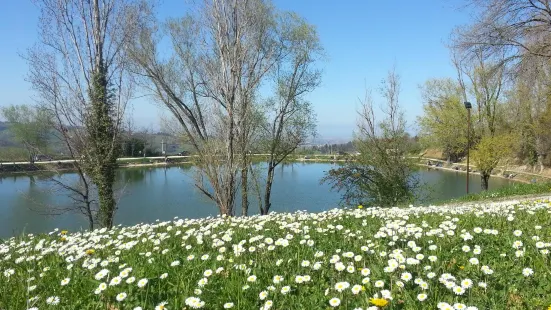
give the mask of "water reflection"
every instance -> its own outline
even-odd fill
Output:
[[[183,218],[197,218],[217,214],[217,209],[214,203],[199,192],[194,185],[196,171],[191,165],[153,168],[149,167],[118,169],[116,189],[119,208],[114,222],[129,225],[144,222],[153,222],[157,219],[168,220],[176,216]],[[52,184],[49,180],[52,176],[66,182],[78,182],[79,178],[75,173],[66,173],[61,175],[43,174],[0,176],[0,238],[23,232],[47,232],[57,227],[74,230],[88,227],[84,217],[76,213],[53,217],[41,215],[48,212],[52,206],[70,206],[72,202],[64,193],[52,190]],[[326,163],[283,163],[276,169],[272,195],[273,212],[289,212],[297,210],[321,211],[339,206],[340,194],[330,190],[330,185],[318,183],[328,170],[339,165]],[[419,170],[419,176],[423,181],[431,186],[432,199],[439,200],[463,195],[465,191],[465,175],[455,172],[445,172],[433,170]],[[508,184],[509,180],[491,178],[489,187],[494,188]],[[260,163],[254,166],[261,179],[265,179],[266,163]],[[480,190],[480,177],[471,175],[472,192]],[[254,194],[250,201],[249,211],[253,214],[258,213],[258,203]],[[240,195],[238,192],[236,204],[236,214],[240,214]]]

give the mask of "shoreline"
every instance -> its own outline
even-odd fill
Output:
[[[72,161],[48,161],[50,162],[22,163],[0,163],[0,176],[16,175],[37,173],[60,172],[68,172],[76,170],[72,166]],[[193,161],[189,160],[189,156],[178,156],[174,157],[167,157],[172,161],[166,162],[164,161],[164,157],[152,157],[144,159],[151,162],[142,162],[144,158],[122,158],[118,160],[119,162],[117,168],[155,167],[164,166],[193,165]],[[347,162],[348,160],[341,159],[319,158],[311,158],[307,159],[303,158],[293,158],[288,159],[284,162],[294,162],[298,163],[305,162]],[[255,155],[262,160],[263,153],[262,154]],[[51,166],[57,166],[52,169]],[[185,161],[179,161],[183,159]]]
[[[38,162],[33,164],[27,163],[0,163],[0,176],[20,175],[27,174],[55,172],[67,172],[74,171],[70,162],[64,161],[53,161],[51,162]],[[121,158],[117,169],[122,168],[156,167],[186,165],[193,165],[193,161],[189,158],[193,156],[176,156],[172,157],[167,157],[172,160],[169,162],[164,162],[164,157],[138,158]],[[542,174],[528,173],[511,169],[506,169],[517,174],[514,178],[505,177],[501,173],[497,174],[492,174],[490,178],[494,177],[527,184],[531,183],[530,178],[537,178],[537,181],[546,180],[551,180],[551,177]],[[350,159],[334,158],[328,158],[330,155],[321,155],[325,157],[304,158],[304,156],[290,158],[284,161],[294,163],[344,163],[350,161]],[[452,172],[457,172],[466,174],[466,170],[458,169],[457,170],[449,167],[439,167],[418,162],[414,165],[430,169],[437,169]],[[435,159],[419,158],[420,161],[429,160],[445,163],[444,161]],[[469,173],[480,176],[480,172],[471,172]],[[262,160],[263,154],[257,154]],[[465,166],[460,163],[457,163],[458,166]],[[142,162],[147,159],[151,162]],[[52,165],[58,166],[51,169]]]
[[[453,172],[457,172],[466,174],[468,172],[465,170],[457,170],[452,168],[442,167],[431,166],[424,164],[418,163],[417,166],[424,167],[429,169],[442,170]],[[495,175],[491,175],[490,179],[494,177],[495,177],[521,183],[530,184],[529,180],[525,180],[517,178],[509,178],[502,175],[496,174]],[[480,172],[474,172],[470,171],[469,174],[480,176]],[[547,178],[543,176],[539,177],[545,178]],[[519,175],[518,173],[517,176]]]
[[[70,167],[61,167],[54,169],[25,169],[9,171],[4,171],[0,170],[0,177],[15,175],[19,175],[45,173],[68,172],[75,171],[75,169]],[[140,163],[118,164],[117,169],[148,167],[170,166],[187,165],[192,164],[194,162],[186,161],[184,162],[177,162],[167,163],[163,162],[153,163]],[[34,165],[32,166],[36,167],[39,165]]]

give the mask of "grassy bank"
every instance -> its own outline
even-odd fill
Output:
[[[0,164],[0,174],[17,173],[44,172],[69,171],[74,170],[73,163],[64,161],[57,161],[40,162],[36,162],[32,164],[28,163],[5,164]],[[167,162],[165,162],[164,158],[121,158],[117,160],[119,168],[134,167],[153,166],[176,165],[190,163],[192,159],[188,157],[175,157],[177,158],[172,158]]]
[[[551,202],[539,200],[515,204],[509,203],[448,207],[336,210],[319,213],[272,214],[267,216],[178,220],[88,232],[67,232],[59,230],[46,235],[17,237],[0,242],[0,309],[107,309],[111,310],[144,309],[290,309],[399,309],[403,310],[432,309],[509,309],[547,309],[551,303],[550,288],[551,268],[549,253],[551,237]]]
[[[72,163],[63,161],[57,161],[40,162],[36,162],[32,164],[28,163],[0,163],[0,174],[37,172],[56,171],[69,171],[73,169]],[[117,160],[119,168],[152,166],[175,165],[193,163],[193,156],[171,156],[166,163],[163,157],[128,158],[120,158]],[[291,155],[284,161],[289,163],[294,162],[344,162],[350,159],[346,156],[331,156],[327,155],[305,156]],[[267,161],[268,157],[264,155],[253,155],[253,162]]]
[[[551,182],[546,182],[542,183],[513,183],[498,189],[490,190],[478,193],[473,193],[457,198],[441,201],[435,204],[455,203],[477,201],[487,201],[510,197],[532,195],[551,194]]]

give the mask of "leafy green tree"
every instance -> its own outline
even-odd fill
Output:
[[[386,102],[381,109],[386,118],[377,123],[373,106],[373,100],[368,92],[362,104],[361,120],[358,126],[359,131],[356,136],[355,142],[360,155],[357,156],[357,161],[348,163],[342,167],[330,170],[321,181],[331,184],[333,188],[344,192],[342,198],[345,204],[360,204],[387,207],[414,201],[418,189],[420,184],[414,175],[413,162],[408,158],[411,148],[411,141],[408,137],[406,130],[406,122],[399,104],[399,98],[400,82],[397,74],[391,70],[381,89],[381,93]]]
[[[423,108],[424,114],[418,118],[418,122],[420,129],[420,135],[422,140],[425,145],[436,147],[442,150],[444,155],[451,161],[456,162],[465,154],[467,146],[467,112],[462,101],[462,90],[459,84],[455,81],[451,79],[432,79],[425,82],[425,85],[421,88],[424,103]]]
[[[143,151],[145,148],[145,140],[138,137],[130,137],[126,139],[125,139],[122,144],[122,153],[121,155],[125,157],[133,157],[137,156],[138,153],[139,155],[139,151]]]
[[[0,109],[0,113],[10,124],[9,129],[12,133],[15,139],[20,143],[24,145],[28,152],[29,158],[31,163],[34,162],[36,155],[47,151],[49,136],[51,132],[51,128],[52,115],[45,109],[38,107],[23,105],[13,105]]]
[[[501,161],[511,155],[511,145],[512,143],[511,136],[507,135],[500,135],[498,136],[484,136],[477,145],[471,155],[475,164],[481,175],[481,184],[482,190],[488,190],[489,179],[493,171]]]

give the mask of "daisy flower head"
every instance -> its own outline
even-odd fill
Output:
[[[126,299],[127,295],[125,292],[123,292],[119,293],[116,297],[116,300],[120,302],[121,302]]]
[[[112,278],[109,284],[109,286],[115,286],[121,283],[122,279],[120,276],[115,276],[117,277]]]
[[[356,295],[362,291],[363,287],[360,285],[354,285],[351,290],[353,291],[351,292],[355,295]]]
[[[456,286],[452,288],[453,292],[457,295],[463,295],[465,291],[466,290],[462,287],[460,286]]]
[[[351,285],[347,282],[339,282],[335,284],[335,290],[339,291],[337,292],[342,292],[350,286]]]
[[[329,300],[329,305],[333,307],[335,307],[339,306],[341,302],[339,298],[335,297]]]
[[[471,287],[472,287],[473,283],[473,281],[469,279],[463,279],[465,280],[461,281],[461,287],[465,288],[463,289],[467,289]]]
[[[406,272],[401,274],[401,279],[407,282],[408,280],[409,282],[412,278],[412,275],[410,273]]]
[[[137,284],[138,287],[141,288],[145,287],[146,284],[147,286],[148,280],[149,279],[144,278],[142,279],[140,279]]]
[[[105,283],[100,283],[98,287],[99,290],[102,291],[106,289],[107,288],[107,284]]]
[[[290,286],[285,286],[281,288],[281,293],[284,295],[288,293],[291,289],[290,290]]]
[[[46,299],[46,303],[49,305],[58,305],[60,301],[60,298],[57,296],[51,296]]]
[[[530,268],[524,268],[522,272],[522,274],[526,277],[528,277],[534,274],[534,271]]]

